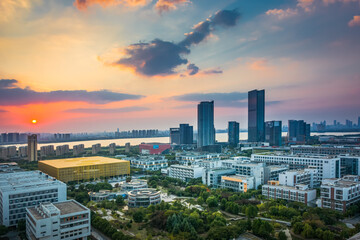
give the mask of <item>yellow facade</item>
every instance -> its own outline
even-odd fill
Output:
[[[67,182],[74,181],[96,179],[100,178],[122,176],[130,174],[130,162],[128,161],[110,158],[96,156],[96,157],[73,158],[69,159],[48,160],[44,161],[39,161],[38,166],[39,170],[63,182]]]

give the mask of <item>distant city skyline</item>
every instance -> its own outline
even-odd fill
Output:
[[[243,128],[248,125],[247,104],[247,92],[253,89],[266,89],[266,112],[265,121],[278,120],[286,124],[289,119],[301,119],[309,123],[326,120],[330,124],[334,119],[344,122],[346,118],[357,124],[360,107],[360,72],[358,67],[360,60],[360,31],[359,2],[342,0],[332,1],[271,0],[262,2],[233,0],[214,1],[169,1],[167,8],[161,7],[158,1],[141,1],[130,4],[126,1],[113,1],[109,4],[98,4],[102,1],[58,1],[4,0],[0,6],[0,92],[0,132],[90,132],[138,129],[168,129],[181,123],[188,123],[197,129],[197,116],[196,105],[201,101],[214,101],[214,122],[216,129],[226,129],[228,121],[238,121]]]

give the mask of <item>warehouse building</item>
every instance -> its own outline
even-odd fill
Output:
[[[130,175],[130,162],[128,161],[110,158],[96,156],[94,157],[90,157],[76,158],[53,160],[41,161],[40,160],[38,166],[40,170],[52,176],[61,181],[66,182],[104,178],[123,177]]]

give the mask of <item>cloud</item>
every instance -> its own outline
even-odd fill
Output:
[[[64,112],[77,113],[98,114],[107,114],[124,113],[128,112],[145,111],[150,109],[148,108],[142,107],[138,107],[134,107],[113,108],[109,108],[111,109],[105,108],[85,108],[69,109]]]
[[[297,9],[294,9],[288,8],[284,10],[282,9],[272,9],[267,11],[266,14],[267,15],[271,16],[275,16],[279,19],[282,19],[292,17],[298,15],[298,13]]]
[[[80,10],[85,10],[89,7],[93,5],[99,5],[104,8],[106,7],[120,5],[130,6],[134,7],[139,6],[144,6],[148,4],[148,1],[146,0],[77,0],[73,3],[76,8]]]
[[[1,109],[0,108],[0,113],[9,112],[7,110]]]
[[[250,69],[258,71],[261,71],[269,69],[268,62],[266,59],[259,59],[252,61],[247,64],[249,65]]]
[[[166,11],[175,10],[177,9],[177,5],[182,4],[190,3],[190,1],[186,0],[158,0],[156,4],[155,5],[155,9],[159,11],[161,13]]]
[[[249,93],[245,92],[231,92],[229,93],[193,93],[175,96],[171,98],[178,101],[191,101],[189,102],[195,101],[195,102],[211,100],[218,101],[238,101],[247,99]]]
[[[211,69],[203,71],[203,73],[208,75],[215,74],[221,74],[224,72],[220,69]]]
[[[177,74],[176,68],[189,62],[184,56],[190,54],[190,47],[203,41],[215,30],[216,26],[227,27],[234,27],[240,17],[240,13],[236,10],[222,10],[217,12],[212,16],[206,20],[195,25],[192,32],[185,34],[185,38],[181,41],[177,43],[156,39],[147,43],[140,43],[132,44],[121,51],[126,54],[118,60],[109,64],[109,65],[129,68],[141,75],[150,77],[155,76],[165,76]],[[193,75],[197,71],[193,71]]]
[[[314,0],[298,0],[298,2],[297,6],[303,9],[304,9],[305,12],[311,12],[313,9]]]
[[[351,27],[360,26],[360,16],[353,16],[353,18],[350,22],[349,20],[348,26]]]
[[[67,101],[78,101],[91,103],[98,104],[102,104],[119,101],[128,100],[139,99],[144,96],[113,92],[108,90],[91,91],[81,90],[61,90],[46,92],[41,92],[35,91],[29,88],[21,88],[16,85],[19,81],[12,79],[0,79],[0,105],[24,105],[34,103],[52,102]]]
[[[189,64],[187,67],[189,73],[187,74],[192,75],[194,75],[198,73],[199,69],[199,67],[198,67],[194,64]]]
[[[1,0],[0,3],[0,22],[7,22],[14,18],[14,17],[21,12],[18,11],[23,10],[27,10],[31,8],[31,1],[29,0]]]

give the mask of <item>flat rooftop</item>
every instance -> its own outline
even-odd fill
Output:
[[[47,209],[51,212],[56,212],[56,210],[60,210],[60,215],[66,215],[68,214],[80,212],[88,210],[77,202],[73,200],[69,200],[69,201],[54,203],[46,203],[42,204],[43,207]],[[42,209],[39,207],[30,207],[32,208],[27,208],[28,210],[31,214],[36,220],[48,218],[45,214],[41,215]]]
[[[64,168],[77,167],[93,165],[100,165],[107,164],[122,163],[129,162],[129,161],[118,159],[103,157],[98,156],[95,156],[91,157],[72,158],[66,159],[57,159],[53,160],[39,161],[39,163],[41,163],[57,168]]]
[[[37,187],[38,188],[48,186],[57,186],[61,185],[66,186],[65,184],[59,181],[54,178],[43,173],[39,171],[22,171],[24,172],[2,173],[0,175],[0,192],[6,192],[25,191],[30,189],[35,191]]]

